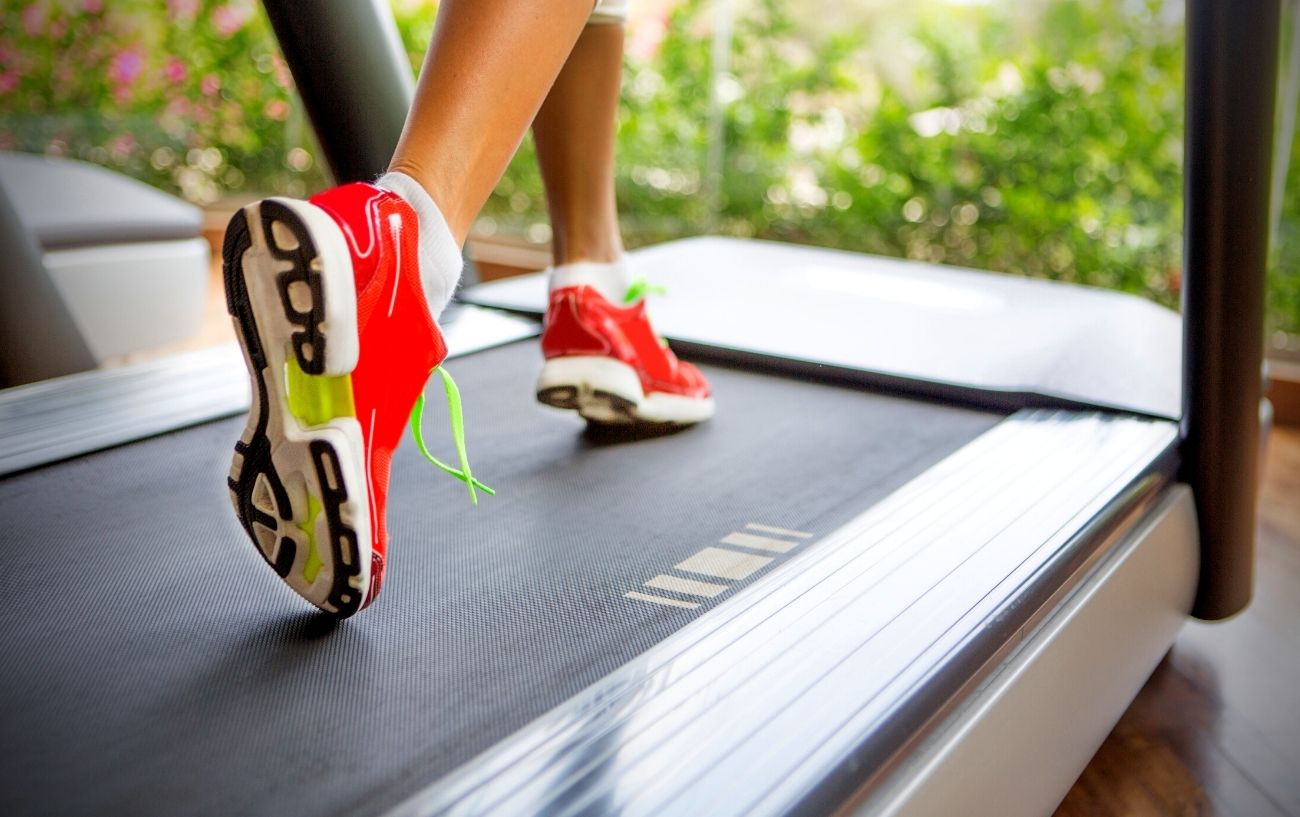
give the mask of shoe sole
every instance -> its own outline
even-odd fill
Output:
[[[544,364],[536,386],[537,399],[544,404],[567,410],[576,410],[579,415],[591,422],[603,425],[686,425],[708,420],[714,413],[713,398],[694,398],[663,392],[644,393],[639,376],[631,366],[613,358],[596,356],[569,356],[549,359]]]
[[[248,368],[253,398],[248,422],[236,446],[227,484],[236,514],[260,555],[291,588],[317,607],[340,618],[351,615],[368,603],[372,546],[363,436],[352,405],[351,374],[357,363],[359,346],[351,257],[342,234],[325,213],[309,203],[284,199],[270,199],[250,205],[234,215],[228,227],[223,252],[227,303]]]

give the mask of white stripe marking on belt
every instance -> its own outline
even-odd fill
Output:
[[[659,596],[632,591],[628,591],[623,596],[627,598],[645,601],[667,606],[679,607],[689,609],[694,609],[699,607],[698,603],[667,598]]]
[[[774,559],[769,557],[761,556],[720,548],[708,547],[676,565],[674,569],[735,580],[743,579],[766,566]]]
[[[674,592],[711,598],[716,596],[728,589],[726,585],[704,582],[661,574],[645,582],[645,586]]]
[[[719,541],[720,543],[764,550],[779,553],[787,553],[799,543],[739,532],[732,532]]]
[[[751,522],[744,525],[747,529],[780,536],[804,539],[812,538],[814,534],[806,532],[798,531]]]

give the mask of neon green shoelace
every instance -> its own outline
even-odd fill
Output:
[[[482,483],[472,475],[465,444],[462,403],[459,390],[451,376],[441,365],[432,371],[441,376],[447,400],[452,435],[458,458],[460,469],[452,467],[433,456],[426,445],[422,430],[422,421],[425,399],[423,393],[418,397],[411,412],[410,421],[411,430],[417,446],[423,456],[436,467],[466,484],[473,504],[477,504],[476,488],[490,495],[495,495],[495,490]]]
[[[638,277],[632,280],[623,297],[623,304],[631,304],[648,294],[667,295],[667,288],[661,285],[652,284],[644,277]]]
[[[665,286],[652,284],[644,276],[638,276],[632,280],[623,297],[623,304],[631,304],[649,294],[666,295],[668,290]],[[662,347],[667,349],[669,344],[666,338],[658,335],[657,340]]]

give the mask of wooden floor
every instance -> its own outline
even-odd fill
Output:
[[[1245,817],[1300,816],[1300,426],[1274,428],[1266,458],[1257,556],[1256,593],[1252,607],[1231,621],[1216,624],[1188,623],[1174,646],[1058,809],[1057,817],[1087,817],[1166,815],[1241,815]]]

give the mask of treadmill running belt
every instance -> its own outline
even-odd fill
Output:
[[[390,503],[390,569],[377,605],[337,626],[313,612],[257,557],[231,512],[223,483],[242,418],[207,424],[0,481],[0,584],[5,610],[0,658],[0,803],[5,814],[355,815],[380,812],[520,728],[786,560],[817,546],[815,541],[1001,420],[997,415],[723,368],[707,367],[720,404],[717,419],[668,436],[624,442],[585,433],[578,418],[537,405],[530,394],[538,363],[535,343],[522,342],[450,362],[465,395],[470,455],[477,475],[499,492],[471,507],[462,484],[435,472],[407,442],[395,458]],[[451,446],[431,388],[425,437]],[[690,565],[723,576],[673,567],[708,548],[718,548]],[[810,539],[773,533],[750,523],[812,534]],[[631,591],[678,602],[681,606],[624,596]]]

